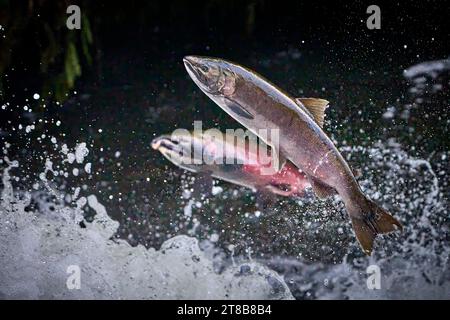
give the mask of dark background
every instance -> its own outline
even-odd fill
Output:
[[[274,1],[261,0],[245,1],[135,1],[32,1],[1,0],[0,5],[0,23],[3,27],[0,48],[1,100],[22,103],[27,91],[40,92],[48,99],[63,101],[67,99],[66,94],[87,79],[100,86],[114,78],[108,73],[113,71],[106,60],[113,56],[125,64],[140,65],[142,72],[162,63],[166,72],[179,67],[183,56],[190,53],[217,56],[239,61],[257,51],[260,55],[275,49],[299,48],[303,51],[312,50],[318,54],[325,55],[330,64],[345,65],[349,60],[362,61],[367,57],[367,63],[379,62],[386,65],[392,63],[392,59],[401,57],[406,66],[425,57],[429,60],[447,58],[449,31],[448,25],[449,11],[446,1]],[[69,4],[79,4],[83,16],[82,31],[70,31],[64,26],[68,15],[64,12]],[[381,7],[382,30],[367,30],[366,25],[366,9],[372,3]],[[72,72],[65,64],[69,43],[75,44],[81,74],[72,76],[71,84],[67,84],[67,73]],[[93,39],[84,48],[83,43],[87,28]],[[403,50],[403,45],[407,45],[410,50]],[[123,82],[129,81],[124,74]]]

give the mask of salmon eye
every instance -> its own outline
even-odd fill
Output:
[[[209,69],[208,68],[207,66],[203,65],[199,68],[204,72],[207,73]]]

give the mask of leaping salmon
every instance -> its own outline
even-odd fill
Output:
[[[356,236],[364,252],[370,256],[373,249],[373,243],[376,235],[402,229],[402,225],[384,209],[364,195],[349,166],[333,143],[323,130],[324,112],[328,105],[328,101],[322,99],[304,98],[292,98],[282,90],[258,74],[240,65],[221,59],[196,56],[188,56],[184,58],[184,63],[189,75],[201,90],[227,113],[256,135],[262,130],[279,130],[279,145],[275,145],[268,137],[262,137],[280,160],[278,170],[283,166],[283,159],[288,159],[306,175],[316,195],[321,198],[337,193],[341,198],[351,219]]]
[[[152,148],[161,152],[169,161],[182,168],[191,172],[205,174],[221,180],[262,192],[267,192],[287,197],[302,197],[306,195],[306,189],[310,187],[310,183],[304,174],[290,162],[286,163],[280,171],[270,175],[262,174],[262,168],[270,165],[270,152],[266,154],[258,152],[249,147],[250,140],[245,140],[243,144],[239,144],[236,140],[230,141],[226,140],[214,139],[206,134],[197,135],[190,133],[174,133],[170,135],[162,135],[152,140]],[[228,164],[225,158],[226,154],[234,156]],[[201,154],[195,154],[193,150],[201,150]],[[193,161],[196,156],[200,161]],[[260,159],[265,156],[269,159]]]

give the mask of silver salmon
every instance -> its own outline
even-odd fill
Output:
[[[279,142],[276,146],[268,136],[265,141],[279,159],[288,159],[306,175],[316,195],[321,199],[337,193],[343,201],[352,223],[357,238],[364,252],[369,255],[371,254],[375,237],[380,234],[402,229],[402,225],[383,208],[365,196],[355,178],[351,169],[331,140],[322,129],[325,111],[328,106],[328,101],[314,98],[294,98],[258,74],[240,65],[221,59],[196,56],[188,56],[184,58],[184,63],[189,75],[202,91],[226,112],[245,127],[255,134],[265,130],[279,130]],[[283,165],[281,160],[279,168]]]
[[[270,159],[270,152],[266,154],[254,151],[249,145],[248,139],[242,146],[235,139],[233,142],[214,139],[206,134],[199,135],[179,133],[174,133],[170,135],[162,135],[152,140],[152,148],[159,151],[170,161],[179,167],[191,172],[206,174],[218,179],[259,191],[268,192],[287,197],[303,197],[306,193],[306,189],[311,187],[307,178],[300,170],[288,161],[281,170],[271,175],[262,174],[262,167],[271,166]],[[226,161],[224,154],[233,155],[232,163]],[[201,154],[194,154],[194,150],[201,150]],[[194,157],[201,161],[195,162]],[[269,159],[260,159],[265,156]]]

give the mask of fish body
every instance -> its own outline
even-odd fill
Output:
[[[290,162],[286,163],[281,170],[271,175],[263,174],[263,168],[270,166],[270,151],[266,153],[257,152],[259,149],[250,148],[250,141],[246,139],[244,144],[239,144],[235,138],[233,141],[216,139],[206,134],[196,135],[188,133],[165,135],[155,138],[152,142],[152,147],[160,152],[169,160],[176,165],[188,171],[210,175],[215,178],[252,189],[284,196],[304,196],[307,188],[310,188],[310,183],[304,174]],[[195,154],[194,150],[201,150],[201,154]],[[233,155],[227,159],[225,155]],[[199,161],[193,161],[195,156]]]
[[[240,65],[220,59],[194,56],[187,56],[184,60],[187,71],[193,80],[203,92],[225,111],[240,123],[256,135],[263,130],[279,130],[279,141],[276,145],[268,134],[265,141],[280,158],[285,158],[290,161],[304,173],[310,182],[316,195],[322,198],[337,193],[343,201],[350,217],[357,237],[363,249],[367,254],[371,253],[374,239],[377,234],[389,232],[401,228],[401,224],[386,211],[364,195],[353,174],[352,170],[326,133],[322,130],[324,113],[328,101],[320,99],[304,98],[295,99],[273,84],[258,74]]]

